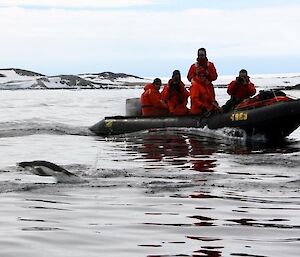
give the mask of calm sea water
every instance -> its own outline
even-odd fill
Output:
[[[243,138],[230,130],[209,131],[205,129],[183,130],[166,130],[142,132],[110,138],[102,138],[93,135],[87,128],[106,116],[124,114],[126,98],[140,96],[141,89],[126,90],[32,91],[0,91],[0,203],[1,207],[0,224],[0,256],[7,257],[66,257],[99,256],[107,257],[124,256],[128,257],[207,256],[262,256],[267,257],[299,256],[300,250],[300,128],[292,134],[280,145],[265,145],[254,141],[246,144]],[[80,177],[79,183],[56,183],[55,178],[38,176],[16,169],[17,161],[46,160],[63,166]],[[227,97],[224,89],[217,89],[218,101],[223,104]],[[300,91],[292,91],[288,94],[300,97]]]

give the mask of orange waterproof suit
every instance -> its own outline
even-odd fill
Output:
[[[175,83],[171,78],[168,83],[164,88],[162,92],[162,99],[168,104],[169,112],[174,115],[185,115],[189,113],[189,109],[186,106],[188,101],[189,93],[185,87],[184,83],[181,80],[179,83]]]
[[[213,86],[212,81],[216,80],[218,76],[216,69],[213,63],[207,60],[205,63],[201,64],[197,62],[191,65],[187,77],[192,84],[190,88],[191,106],[191,114],[200,114],[207,111],[210,112],[218,107],[215,97],[214,87]]]
[[[142,115],[145,116],[155,116],[164,115],[168,114],[168,107],[166,103],[162,100],[161,95],[158,89],[154,84],[150,83],[145,85],[143,94],[141,95]]]
[[[227,89],[227,93],[237,100],[240,101],[241,101],[254,95],[255,95],[256,91],[255,85],[251,82],[249,81],[245,84],[239,84],[236,79],[229,84]]]

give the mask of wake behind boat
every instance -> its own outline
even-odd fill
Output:
[[[116,135],[121,134],[159,128],[169,128],[173,127],[192,128],[202,128],[207,127],[210,129],[217,129],[226,127],[243,129],[249,136],[258,135],[264,135],[269,140],[280,140],[289,135],[300,126],[300,99],[296,100],[286,96],[279,96],[272,92],[268,94],[261,94],[253,98],[247,99],[239,105],[233,110],[225,113],[212,115],[209,116],[205,115],[200,116],[196,115],[178,116],[145,117],[141,116],[120,116],[106,117],[91,127],[90,130],[97,135],[102,136]]]

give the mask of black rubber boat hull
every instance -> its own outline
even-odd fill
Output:
[[[280,139],[287,136],[300,126],[300,100],[293,100],[295,101],[283,102],[279,102],[271,105],[248,110],[236,110],[222,114],[218,114],[208,117],[189,115],[191,116],[177,116],[155,117],[131,117],[121,116],[107,117],[102,120],[91,127],[90,130],[97,135],[101,136],[105,136],[121,134],[157,128],[177,127],[194,128],[202,128],[206,126],[210,129],[217,129],[225,127],[238,128],[245,130],[248,135],[262,134],[269,139]]]

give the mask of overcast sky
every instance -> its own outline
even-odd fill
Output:
[[[245,68],[252,74],[289,73],[300,72],[300,0],[253,0],[249,1],[235,0],[96,0],[0,0],[0,33],[1,37],[0,58],[0,68],[23,68],[49,75],[91,73],[107,71],[128,73],[133,75],[154,77],[158,76],[169,77],[174,69],[180,69],[184,77],[191,64],[195,61],[197,49],[204,46],[207,50],[208,57],[215,65],[220,75],[236,74],[240,68]]]

